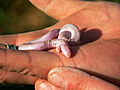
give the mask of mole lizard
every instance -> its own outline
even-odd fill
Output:
[[[72,24],[68,24],[64,25],[61,29],[55,29],[51,31],[39,38],[23,44],[19,46],[11,45],[7,44],[9,45],[6,44],[8,49],[21,50],[47,50],[51,48],[56,48],[56,51],[59,52],[61,51],[66,57],[70,57],[71,56],[71,52],[69,48],[69,44],[70,46],[73,45],[78,45],[80,42],[80,35],[81,37],[79,29],[74,25]]]

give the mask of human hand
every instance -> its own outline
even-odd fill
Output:
[[[35,85],[35,90],[91,90],[95,89],[96,90],[119,90],[119,87],[117,87],[114,85],[109,83],[94,76],[92,76],[78,69],[66,67],[58,67],[60,68],[55,68],[50,71],[48,75],[48,81],[46,80],[41,79],[37,80],[36,84]]]
[[[39,0],[30,0],[36,7],[42,10],[49,15],[61,21],[59,22],[55,25],[52,27],[60,28],[61,26],[69,23],[77,25],[79,29],[80,29],[82,34],[81,43],[84,45],[71,47],[72,52],[73,56],[72,58],[68,59],[55,52],[53,49],[52,52],[56,53],[61,59],[64,65],[62,66],[70,66],[80,68],[89,72],[96,73],[98,77],[99,76],[103,78],[109,78],[106,80],[112,80],[111,77],[114,77],[114,80],[118,82],[120,81],[120,73],[119,69],[120,67],[120,63],[119,56],[120,56],[119,52],[120,48],[119,49],[120,41],[120,36],[119,29],[120,21],[117,20],[120,15],[119,10],[120,12],[120,5],[115,3],[105,2],[87,2],[76,0],[62,0],[60,1],[54,0],[50,2],[48,1],[50,0],[45,1]],[[112,69],[113,68],[115,69],[114,73]],[[115,63],[118,62],[118,64]],[[117,76],[118,78],[115,77]]]
[[[48,14],[59,20],[60,20],[60,22],[53,26],[41,31],[31,32],[32,33],[21,34],[9,36],[1,36],[1,42],[6,42],[12,44],[20,45],[21,44],[39,37],[44,34],[50,30],[58,28],[61,28],[62,25],[70,23],[78,26],[82,33],[82,36],[81,41],[83,45],[81,46],[77,46],[71,47],[72,53],[72,58],[69,59],[65,57],[60,53],[56,53],[55,50],[50,50],[49,52],[31,51],[24,51],[4,50],[0,50],[2,60],[0,60],[1,70],[1,77],[4,78],[0,81],[2,82],[19,83],[28,83],[33,84],[39,77],[44,78],[46,78],[48,71],[53,68],[59,66],[67,66],[79,68],[84,70],[97,76],[98,77],[103,78],[119,85],[120,79],[120,72],[119,70],[120,66],[120,62],[119,58],[120,54],[120,46],[119,48],[120,42],[120,35],[119,30],[120,22],[118,19],[120,15],[119,10],[120,12],[120,8],[119,4],[110,3],[106,2],[87,2],[75,0],[68,0],[70,1],[60,0],[61,1],[55,0],[51,1],[49,5],[46,10],[45,8],[47,4],[47,0],[45,1],[42,0],[38,2],[38,0],[31,0],[33,3]],[[7,51],[7,56],[5,56],[6,54]],[[61,7],[63,8],[65,9],[61,9]],[[114,67],[114,71],[112,70]]]

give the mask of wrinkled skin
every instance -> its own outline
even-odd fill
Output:
[[[61,28],[61,26],[68,23],[77,25],[79,29],[80,29],[82,33],[81,44],[80,46],[75,46],[71,47],[72,53],[72,58],[66,58],[62,53],[58,53],[54,50],[46,51],[24,51],[6,50],[0,49],[0,82],[5,83],[32,84],[36,82],[35,89],[37,90],[42,88],[42,90],[47,90],[51,89],[56,90],[64,90],[62,89],[71,90],[81,90],[79,89],[86,90],[92,89],[105,90],[118,90],[118,86],[120,85],[120,32],[120,19],[119,21],[120,13],[120,5],[115,3],[105,2],[91,2],[75,0],[30,0],[34,5],[43,11],[47,14],[60,21],[51,27],[38,31],[28,33],[12,35],[0,36],[0,42],[6,42],[10,44],[20,45],[21,44],[35,39],[43,35],[52,29]],[[63,78],[63,81],[57,77],[60,76]],[[59,66],[65,67],[63,68],[54,68]]]

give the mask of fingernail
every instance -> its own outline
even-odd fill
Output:
[[[52,86],[48,83],[41,83],[40,86],[39,90],[52,90]]]
[[[59,87],[64,87],[66,84],[64,78],[60,76],[60,74],[56,72],[56,73],[51,74],[49,77],[49,79],[51,82]]]

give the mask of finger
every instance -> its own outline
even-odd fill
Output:
[[[91,76],[88,74],[84,72],[77,69],[65,67],[61,67],[59,68],[55,68],[50,71],[48,77],[49,82],[56,86],[66,90],[87,90],[89,89],[94,90],[92,89],[99,90],[119,90],[119,88],[118,87],[107,82],[96,77],[92,76]]]
[[[53,85],[46,80],[45,80],[40,79],[36,81],[35,86],[35,90],[63,90]]]
[[[13,44],[18,45],[22,43],[29,42],[27,41],[33,40],[43,35],[48,32],[48,29],[43,29],[45,30],[41,30],[27,33],[23,33],[10,35],[0,35],[0,42],[5,43]],[[49,30],[51,30],[50,28]],[[31,38],[31,36],[32,36],[32,37]]]
[[[38,78],[33,76],[29,76],[20,74],[16,72],[9,72],[4,70],[0,70],[0,83],[8,83],[21,84],[34,84],[35,82]]]
[[[56,66],[59,66],[60,64],[60,59],[56,54],[48,52],[36,51],[24,51],[10,50],[0,49],[0,67],[3,71],[4,70],[12,72],[17,72],[24,75],[34,75],[38,77],[45,78],[46,78],[48,71],[52,68]]]
[[[38,8],[54,18],[58,19],[59,20],[60,20],[66,17],[71,15],[72,14],[76,12],[82,8],[84,8],[86,6],[86,2],[81,1],[77,0],[28,0],[34,5]]]
[[[56,53],[55,51],[51,51],[54,53],[47,52],[35,51],[25,51],[7,50],[0,50],[0,67],[4,70],[18,72],[26,75],[29,73],[31,73],[38,76],[38,77],[45,78],[46,78],[48,71],[53,68],[57,66],[68,66],[80,68],[91,72],[96,72],[94,73],[100,74],[104,76],[111,77],[111,79],[108,78],[108,80],[119,80],[120,76],[119,67],[120,66],[119,59],[120,53],[117,53],[120,51],[119,48],[119,39],[115,40],[110,40],[102,42],[90,44],[85,45],[80,47],[80,49],[77,48],[74,48],[72,51],[72,56],[74,53],[74,57],[69,59],[64,57],[61,53]],[[113,53],[113,49],[114,48],[110,49],[110,46],[115,47],[114,50],[114,55]],[[76,52],[76,50],[74,49],[77,49],[77,54],[75,54]],[[113,81],[114,83],[116,82],[114,81]],[[114,72],[113,70],[114,67]],[[106,46],[107,44],[107,48]],[[86,52],[88,53],[85,53]],[[108,63],[105,63],[106,62]]]
[[[25,70],[30,72],[32,71],[31,68],[33,69],[34,73],[45,78],[47,74],[48,71],[52,68],[56,66],[60,66],[60,65],[76,67],[93,72],[98,73],[96,74],[101,74],[104,76],[102,77],[107,76],[109,81],[110,80],[112,80],[108,78],[111,77],[113,81],[114,82],[118,81],[119,84],[120,75],[119,66],[120,66],[119,59],[120,53],[118,53],[120,50],[119,51],[119,46],[120,44],[119,39],[114,39],[112,40],[107,40],[102,42],[84,45],[85,46],[78,47],[71,49],[72,51],[72,56],[74,57],[67,59],[69,58],[65,58],[61,53],[56,53],[53,49],[51,52],[53,53],[34,51],[29,51],[31,52],[25,51],[21,51],[7,50],[7,54],[6,55],[6,50],[0,50],[0,65],[5,67],[5,69],[9,70],[18,71],[20,70],[21,72]],[[30,61],[32,61],[32,63],[33,67],[30,67]],[[18,60],[19,62],[21,64],[18,64]],[[113,72],[113,68],[115,69]],[[114,49],[112,48],[113,46],[114,48]],[[50,56],[48,57],[45,56]],[[48,59],[51,58],[50,60]],[[7,57],[7,61],[6,59]],[[53,61],[50,61],[51,60]],[[10,63],[7,63],[8,62]]]

